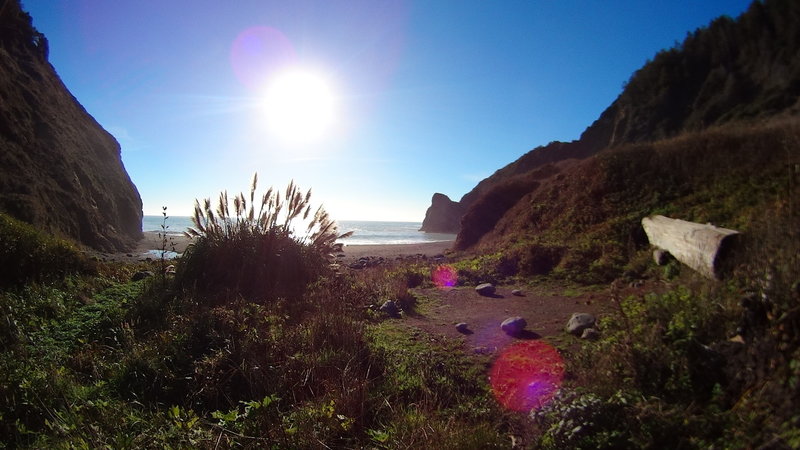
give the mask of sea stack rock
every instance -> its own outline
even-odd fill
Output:
[[[464,211],[463,206],[458,202],[454,202],[446,195],[439,193],[435,193],[432,198],[431,205],[427,210],[420,231],[434,233],[459,233],[461,226],[460,221]]]
[[[142,202],[122,163],[119,143],[94,120],[69,92],[48,61],[48,45],[46,37],[33,28],[31,17],[22,10],[19,0],[9,0],[0,9],[0,211],[56,235],[64,236],[101,251],[128,251],[141,237]]]

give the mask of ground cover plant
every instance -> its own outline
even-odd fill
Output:
[[[800,434],[794,407],[798,400],[800,322],[798,290],[798,210],[795,128],[792,124],[771,129],[780,137],[767,139],[761,129],[742,131],[744,142],[773,142],[789,156],[767,177],[748,177],[749,192],[734,186],[727,176],[711,180],[708,189],[670,198],[661,212],[690,211],[695,219],[729,217],[745,231],[723,281],[706,281],[674,261],[661,268],[651,262],[649,252],[624,233],[558,235],[544,233],[536,245],[520,240],[508,250],[461,256],[448,264],[461,289],[482,282],[558,285],[578,302],[587,291],[610,302],[612,313],[602,317],[599,341],[577,341],[566,336],[556,340],[566,364],[566,381],[552,402],[531,414],[506,411],[492,397],[487,379],[493,357],[464,351],[458,342],[405,328],[402,319],[389,319],[377,306],[392,299],[409,315],[436,306],[418,293],[434,288],[439,263],[415,261],[351,272],[330,264],[328,256],[339,233],[322,209],[311,209],[310,196],[292,185],[281,195],[271,190],[257,197],[257,185],[229,201],[223,192],[215,211],[209,202],[198,203],[194,245],[176,262],[176,274],[165,273],[160,260],[133,264],[91,261],[71,247],[17,224],[1,229],[22,245],[8,246],[21,267],[35,268],[5,284],[0,291],[0,432],[6,447],[73,447],[478,448],[508,448],[512,442],[531,448],[749,448],[772,442],[777,448],[797,446]],[[606,231],[630,224],[652,200],[636,180],[608,191],[612,207],[581,229]],[[611,179],[634,177],[622,169],[626,160],[647,168],[651,147],[624,148],[605,157]],[[654,149],[665,160],[697,148],[695,139]],[[604,252],[625,249],[610,271],[602,265]],[[660,289],[627,294],[629,285],[644,281]],[[146,268],[157,275],[134,283],[130,275]],[[631,188],[645,200],[612,200]],[[704,137],[711,149],[724,139],[713,133]],[[565,226],[569,207],[551,219]],[[611,287],[584,284],[615,277]],[[682,178],[701,169],[686,168]],[[581,267],[588,277],[573,277]]]
[[[159,260],[129,265],[98,262],[93,272],[30,280],[0,293],[4,322],[2,338],[0,389],[3,445],[14,447],[249,447],[304,448],[324,446],[393,448],[431,445],[443,448],[500,448],[506,440],[504,418],[495,408],[482,377],[481,366],[454,349],[456,344],[412,342],[382,320],[374,305],[385,298],[413,303],[409,288],[424,282],[418,268],[394,269],[363,276],[335,272],[326,258],[338,234],[323,209],[318,210],[303,234],[291,226],[294,219],[310,218],[310,195],[290,185],[283,197],[270,190],[263,196],[264,210],[254,209],[255,181],[246,208],[243,194],[234,198],[232,215],[223,194],[218,210],[199,209],[196,215],[195,245],[178,261],[176,275],[164,274]],[[157,275],[140,281],[130,281],[132,273],[145,268]],[[431,364],[418,364],[420,351]],[[48,258],[49,246],[38,248]]]

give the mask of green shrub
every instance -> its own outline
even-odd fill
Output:
[[[30,225],[12,218],[4,213],[0,213],[0,265],[3,269],[0,273],[0,288],[14,286],[18,286],[30,281],[43,281],[59,279],[67,274],[89,270],[89,263],[79,252],[74,245],[66,241],[49,236],[39,231]]]
[[[541,432],[537,443],[539,448],[548,449],[582,448],[591,449],[610,449],[639,448],[630,442],[625,423],[629,419],[627,410],[627,399],[620,394],[605,399],[591,393],[576,391],[563,391],[539,411],[531,412],[531,417]]]

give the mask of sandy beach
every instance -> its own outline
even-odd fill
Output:
[[[349,262],[364,257],[382,257],[386,259],[392,259],[418,255],[423,255],[427,257],[432,257],[436,255],[442,254],[451,249],[454,241],[444,241],[440,242],[434,242],[410,244],[370,245],[359,245],[343,246],[344,262]]]
[[[163,244],[158,232],[143,232],[143,239],[139,241],[133,253],[146,253],[150,250],[157,250],[162,248]],[[192,241],[191,239],[183,235],[167,235],[167,241],[166,250],[173,251],[173,246],[175,252],[180,253],[184,252],[186,248]]]
[[[418,255],[429,257],[445,253],[452,247],[453,241],[434,242],[409,244],[365,245],[345,245],[342,252],[338,253],[339,259],[345,262],[351,262],[363,257],[369,257],[389,259],[403,258]],[[124,261],[133,262],[159,258],[158,250],[164,246],[158,232],[144,232],[143,237],[131,251],[126,253],[99,253],[95,255],[99,258],[108,261]],[[167,241],[166,250],[182,253],[192,241],[188,237],[181,235],[167,235]]]

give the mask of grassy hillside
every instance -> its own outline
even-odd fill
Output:
[[[640,224],[641,218],[654,214],[661,214],[702,223],[708,222],[747,233],[757,231],[755,221],[780,204],[797,195],[797,167],[800,162],[800,119],[786,119],[762,125],[731,125],[658,142],[627,145],[602,152],[590,158],[564,165],[558,173],[522,195],[476,246],[479,252],[492,253],[501,248],[523,274],[552,274],[587,282],[609,282],[627,271],[634,276],[637,269],[629,262],[649,246]],[[518,178],[507,183],[508,189],[526,184]],[[536,177],[534,171],[522,180]]]
[[[798,169],[779,150],[765,167],[775,169],[775,178],[753,177],[739,196],[707,202],[709,209],[687,199],[731,190],[725,176],[711,177],[725,160],[743,159],[732,167],[745,168],[757,143],[780,143],[798,136],[794,122],[743,130],[734,139],[727,129],[665,143],[623,148],[560,171],[584,171],[600,181],[558,186],[545,181],[536,192],[563,193],[576,204],[561,204],[561,213],[541,217],[547,239],[561,239],[564,247],[534,240],[507,244],[531,257],[511,264],[506,253],[453,262],[461,285],[472,286],[494,272],[508,277],[512,266],[530,272],[549,257],[556,262],[551,272],[560,276],[607,276],[609,269],[582,256],[636,246],[631,213],[654,202],[714,219],[748,220],[747,237],[730,281],[710,283],[673,264],[664,270],[649,263],[649,255],[629,261],[630,270],[660,289],[627,291],[621,279],[608,290],[595,287],[581,301],[603,301],[611,312],[600,319],[601,339],[583,342],[565,335],[549,340],[564,356],[568,377],[554,401],[529,414],[506,411],[493,398],[487,378],[493,355],[464,351],[461,342],[405,327],[403,319],[389,319],[375,306],[394,299],[409,314],[432,307],[410,287],[432,287],[430,263],[409,263],[352,273],[337,273],[323,262],[330,230],[313,239],[288,233],[283,220],[252,222],[245,195],[235,197],[233,212],[211,220],[208,206],[195,247],[177,262],[177,275],[166,274],[160,261],[131,264],[86,263],[74,250],[23,225],[0,227],[0,242],[18,242],[12,256],[23,267],[39,267],[0,288],[0,446],[40,448],[264,448],[509,448],[514,441],[530,448],[749,448],[771,442],[780,449],[800,444],[800,427],[795,414],[800,353],[798,196],[792,195]],[[699,161],[679,172],[680,153],[700,144],[729,153]],[[593,203],[599,205],[596,217],[558,233],[559,217]],[[658,176],[675,172],[667,200],[653,200],[645,185],[663,186]],[[308,199],[294,193],[287,214],[307,209]],[[541,285],[542,277],[517,277],[515,283]],[[129,281],[142,268],[155,273],[142,281]],[[274,201],[265,217],[276,218]],[[697,192],[694,187],[707,184],[716,187]],[[547,251],[530,252],[538,244]]]
[[[800,423],[796,414],[800,373],[800,190],[800,120],[786,119],[758,125],[729,125],[652,143],[633,144],[607,150],[585,160],[562,162],[556,173],[519,200],[476,245],[471,264],[461,264],[485,279],[521,279],[544,284],[556,279],[610,285],[614,311],[601,321],[602,339],[566,351],[570,371],[578,378],[556,401],[532,415],[540,432],[537,445],[543,448],[755,448],[796,448],[800,443]],[[738,229],[743,232],[727,262],[724,281],[709,281],[674,261],[662,267],[654,265],[640,218],[656,213]],[[508,187],[520,186],[525,180],[516,179]]]
[[[534,149],[482,181],[459,201],[465,210],[457,246],[466,249],[477,243],[481,236],[491,230],[503,214],[512,207],[522,195],[515,190],[507,199],[503,196],[509,185],[524,182],[528,172],[571,159],[583,159],[604,149],[628,144],[653,142],[730,123],[756,123],[776,117],[797,116],[800,111],[800,31],[796,25],[800,20],[800,3],[789,0],[755,1],[748,10],[736,19],[722,17],[688,35],[683,42],[670,49],[659,52],[654,58],[633,74],[620,95],[582,135],[579,140],[567,143],[556,142]],[[502,200],[493,203],[489,198]]]

